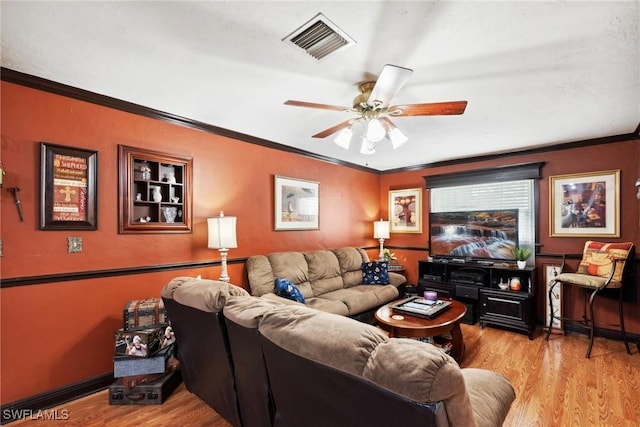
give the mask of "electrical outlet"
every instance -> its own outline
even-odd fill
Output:
[[[68,243],[68,253],[78,253],[82,252],[83,249],[82,244],[82,237],[67,237]]]

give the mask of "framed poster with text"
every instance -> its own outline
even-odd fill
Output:
[[[42,142],[40,146],[41,164],[40,211],[40,230],[97,230],[97,152]]]

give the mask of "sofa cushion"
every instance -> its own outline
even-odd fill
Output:
[[[370,262],[362,263],[362,284],[389,284],[390,280],[389,278],[388,263],[387,261],[374,261]]]
[[[367,253],[362,248],[348,247],[341,248],[332,250],[338,260],[343,280],[343,287],[346,288],[362,284],[362,269],[361,267],[363,262],[368,262],[369,260]]]
[[[337,315],[316,310],[301,305],[277,307],[264,314],[259,327],[261,334],[277,345],[292,353],[355,375],[361,375],[371,352],[378,344],[388,340],[385,334],[374,326],[362,323],[348,317]]]
[[[260,296],[274,292],[274,282],[275,278],[268,258],[263,255],[255,255],[248,258],[246,262],[246,268],[250,286],[251,295]]]
[[[309,280],[308,264],[302,252],[278,252],[267,255],[269,261],[272,269],[274,277],[278,277],[287,279],[297,286],[305,298],[313,296],[313,292]],[[273,292],[273,283],[271,292]]]
[[[395,299],[399,296],[399,291],[395,286],[389,285],[358,285],[345,289],[341,289],[323,294],[316,298],[334,301],[340,301],[344,303],[348,309],[348,315],[352,315],[364,312],[384,304]]]
[[[444,401],[449,424],[453,426],[471,426],[475,425],[469,397],[465,387],[465,382],[461,370],[455,361],[436,347],[416,340],[404,338],[392,338],[388,342],[378,345],[368,362],[363,373],[364,377],[381,386],[415,401],[420,402],[431,402]]]
[[[331,300],[324,298],[324,295],[317,297],[312,297],[306,300],[305,306],[328,313],[344,316],[348,316],[352,313],[349,308],[345,302],[340,300]]]
[[[630,242],[616,243],[607,243],[592,241],[586,241],[583,251],[583,257],[578,268],[578,273],[607,278],[611,275],[612,269],[616,268],[611,281],[621,283],[625,262],[615,262],[616,259],[621,260],[626,260],[634,244]],[[611,287],[620,287],[619,286],[609,286]]]
[[[275,287],[276,295],[285,298],[299,302],[304,304],[305,300],[299,289],[289,280],[280,278],[275,278]]]
[[[350,312],[348,307],[343,301],[334,301],[326,299],[321,297],[313,297],[305,298],[305,302],[304,305],[311,308],[325,312],[345,316],[349,316]],[[282,305],[288,305],[301,306],[299,302],[280,297],[273,293],[266,293],[261,298],[276,302]]]
[[[343,287],[343,282],[339,265],[338,260],[334,253],[328,250],[317,250],[319,251],[306,252],[303,254],[308,264],[309,279],[314,297]]]

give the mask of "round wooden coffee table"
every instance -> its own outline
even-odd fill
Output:
[[[460,321],[466,313],[466,308],[464,304],[454,300],[450,300],[451,304],[449,308],[432,319],[427,319],[413,316],[402,313],[394,313],[389,306],[398,302],[393,302],[379,308],[375,314],[375,317],[380,327],[389,333],[390,337],[424,338],[441,335],[449,332],[451,335],[451,342],[452,346],[450,354],[459,364],[464,356],[465,346],[460,325]],[[391,317],[400,315],[403,319]]]

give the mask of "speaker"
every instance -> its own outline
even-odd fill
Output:
[[[471,302],[459,301],[464,304],[467,310],[465,314],[461,320],[462,323],[472,325],[476,323],[477,321],[477,315],[476,304],[475,304]]]

